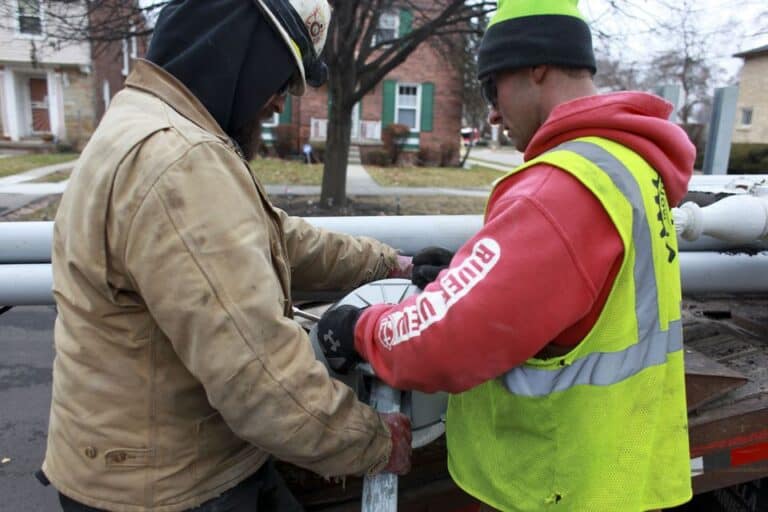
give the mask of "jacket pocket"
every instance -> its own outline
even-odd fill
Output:
[[[106,468],[132,468],[149,466],[151,454],[151,449],[116,448],[106,451],[104,455]]]
[[[226,423],[218,411],[198,421],[197,427],[197,436],[198,462],[209,467],[213,466],[228,465],[233,459],[238,460],[247,452],[252,451],[250,445],[235,435]]]

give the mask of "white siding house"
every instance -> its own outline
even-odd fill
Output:
[[[93,112],[85,112],[88,94],[83,92],[90,90],[91,56],[90,45],[86,43],[59,43],[50,34],[56,34],[56,20],[45,11],[53,12],[86,13],[81,2],[45,2],[41,0],[4,0],[0,15],[0,137],[16,141],[39,138],[68,139],[68,130],[79,130],[84,118],[92,124]]]

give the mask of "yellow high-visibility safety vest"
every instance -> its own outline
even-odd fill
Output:
[[[450,398],[447,419],[449,469],[455,482],[470,494],[501,511],[638,512],[681,505],[692,497],[685,394],[681,315],[681,291],[677,241],[663,182],[653,168],[635,152],[617,143],[594,136],[570,141],[512,171],[500,181],[529,167],[541,163],[555,166],[573,175],[599,199],[618,231],[624,246],[623,261],[605,305],[593,328],[577,347],[564,356],[543,360],[534,358],[498,378]]]

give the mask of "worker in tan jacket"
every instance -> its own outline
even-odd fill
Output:
[[[410,428],[405,415],[378,415],[316,361],[307,335],[292,318],[291,289],[352,289],[365,282],[406,273],[409,261],[379,242],[324,232],[273,207],[258,179],[258,168],[250,169],[254,126],[282,109],[286,89],[298,95],[309,85],[323,82],[324,68],[319,58],[331,14],[326,0],[174,0],[161,12],[147,61],[139,61],[82,154],[56,216],[53,252],[54,291],[59,313],[55,329],[56,352],[48,444],[42,474],[59,490],[64,511],[104,510],[130,512],[301,510],[270,462],[273,456],[326,476],[407,471],[410,464]]]

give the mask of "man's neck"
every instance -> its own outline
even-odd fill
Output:
[[[542,121],[545,121],[556,107],[561,104],[581,98],[596,95],[598,92],[591,78],[586,77],[582,79],[576,79],[564,80],[550,86],[542,98]]]

